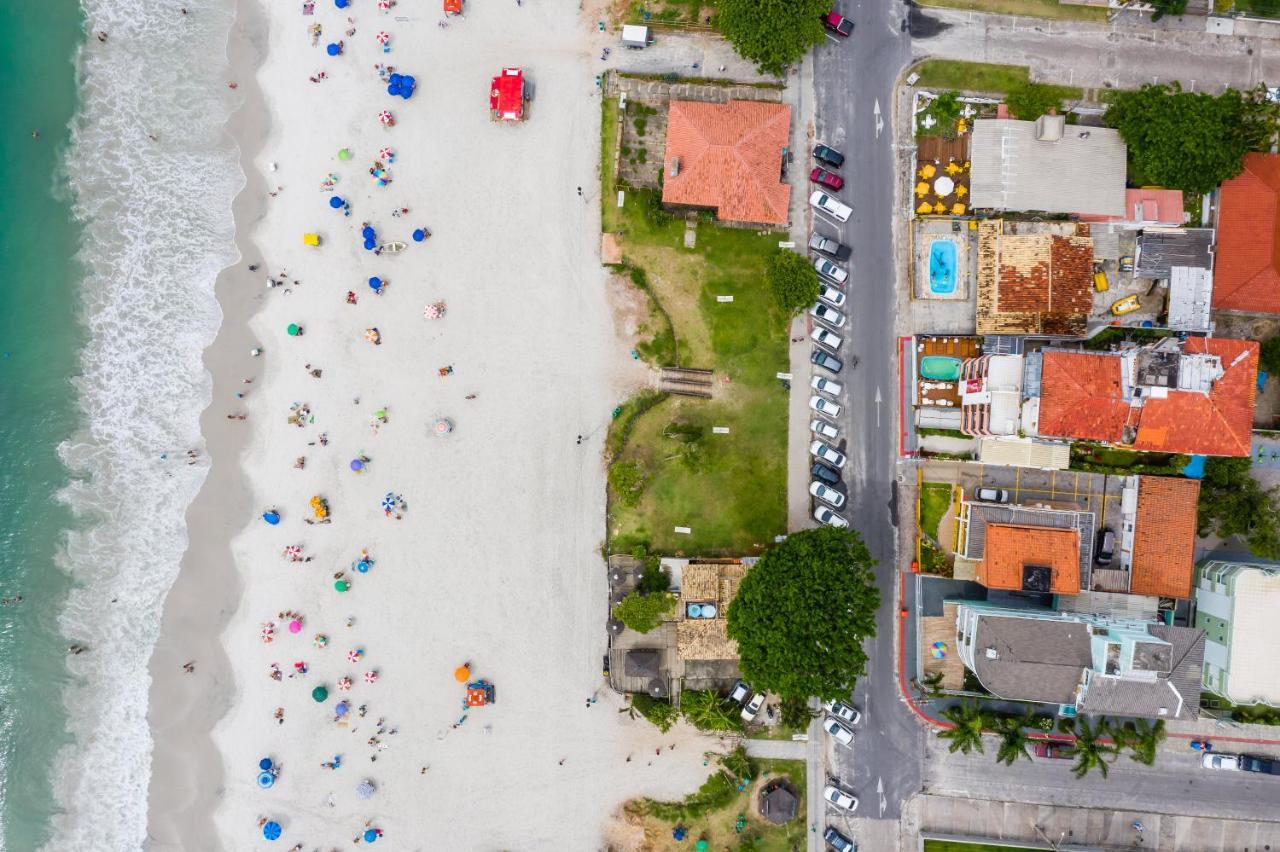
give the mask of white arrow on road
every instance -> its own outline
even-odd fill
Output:
[[[879,138],[883,129],[884,123],[881,113],[881,107],[877,98],[874,104],[875,129],[876,138]]]
[[[881,405],[883,401],[879,385],[876,390],[875,400],[877,416],[877,429],[879,429],[881,421],[880,422]]]
[[[882,818],[887,806],[887,801],[884,795],[884,788],[882,778],[878,776],[876,791],[879,797],[879,809],[880,815]]]

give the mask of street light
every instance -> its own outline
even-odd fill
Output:
[[[1030,825],[1039,836],[1050,848],[1054,852],[1059,852],[1061,841],[1066,837],[1066,830],[1062,831],[1057,841],[1050,839],[1046,834],[1041,826],[1032,821]]]

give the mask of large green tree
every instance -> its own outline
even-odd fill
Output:
[[[715,19],[718,29],[730,41],[741,56],[756,63],[762,72],[781,76],[788,65],[799,59],[812,47],[822,42],[824,33],[820,17],[830,10],[830,0],[719,0]]]
[[[727,614],[728,635],[738,642],[742,674],[757,690],[767,690],[785,698],[846,698],[865,669],[864,639],[875,635],[874,617],[881,600],[873,572],[875,562],[860,537],[850,530],[823,528],[795,533],[764,555],[743,580]]]
[[[1280,509],[1277,505],[1275,489],[1266,492],[1250,474],[1251,458],[1213,458],[1207,459],[1199,500],[1199,526],[1201,534],[1213,533],[1222,538],[1241,537],[1254,555],[1273,560],[1280,559]]]
[[[1204,194],[1242,171],[1242,159],[1245,153],[1267,147],[1275,126],[1275,109],[1261,89],[1245,93],[1230,88],[1218,96],[1182,91],[1177,83],[1145,86],[1139,90],[1114,92],[1104,120],[1120,132],[1128,148],[1130,179]]]
[[[789,250],[780,250],[770,256],[766,272],[766,276],[779,307],[783,312],[789,315],[797,313],[817,301],[820,290],[819,276],[812,264],[805,256]]]

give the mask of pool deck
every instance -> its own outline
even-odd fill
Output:
[[[971,282],[976,250],[975,232],[969,231],[969,220],[932,218],[915,220],[913,228],[913,250],[915,254],[913,292],[914,299],[952,301],[966,301],[972,291]],[[949,293],[936,293],[931,290],[929,278],[931,248],[936,241],[952,242],[956,246],[955,289]]]
[[[981,355],[981,341],[978,337],[946,336],[932,337],[916,336],[916,365],[925,357],[932,356],[954,357],[963,360]],[[937,406],[945,408],[954,408],[960,406],[961,396],[957,382],[948,382],[924,379],[917,374],[916,379],[918,405]]]

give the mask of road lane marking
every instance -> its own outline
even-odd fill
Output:
[[[881,387],[877,386],[875,399],[874,401],[876,405],[876,426],[878,430],[881,425],[880,414],[881,416],[881,405],[883,401],[880,388]]]
[[[877,139],[879,139],[881,135],[884,126],[884,122],[881,113],[881,108],[878,99],[875,99],[874,108],[873,112],[875,120],[875,134]]]

